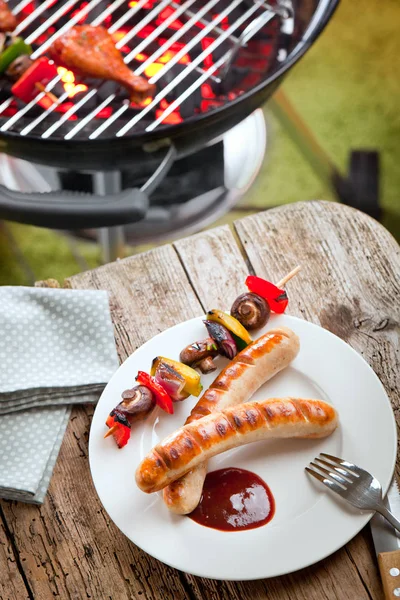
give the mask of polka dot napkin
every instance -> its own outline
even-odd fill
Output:
[[[68,290],[44,288],[5,287],[0,288],[0,497],[39,503],[43,501],[68,421],[71,409],[67,406],[74,403],[95,402],[118,366],[118,362],[109,310],[107,291]]]
[[[71,408],[66,406],[61,407],[35,408],[25,411],[3,415],[0,419],[0,497],[12,500],[18,500],[31,503],[41,504],[44,499],[69,419]]]

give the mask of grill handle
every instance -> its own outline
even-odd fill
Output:
[[[161,163],[153,174],[140,189],[136,188],[126,189],[111,195],[103,195],[61,190],[46,192],[27,193],[11,190],[0,184],[0,219],[18,222],[53,229],[78,229],[108,227],[128,224],[142,220],[145,216],[149,205],[149,196],[162,181],[172,165],[177,154],[175,147],[171,144]]]

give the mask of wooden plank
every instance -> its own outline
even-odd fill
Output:
[[[163,565],[140,550],[119,532],[101,506],[90,477],[87,448],[89,430],[93,408],[78,407],[74,409],[45,502],[41,508],[17,503],[4,503],[4,511],[8,525],[14,536],[24,572],[31,586],[35,600],[47,600],[53,597],[78,600],[85,598],[121,600],[161,598],[165,600],[184,600],[188,599],[187,583],[179,572]],[[185,319],[201,314],[202,310],[173,248],[167,246],[148,253],[130,258],[69,279],[69,287],[105,289],[111,290],[112,314],[119,353],[122,360],[145,341],[164,329]]]
[[[374,549],[370,527],[366,526],[359,535],[352,539],[347,545],[345,549],[353,563],[365,587],[369,592],[372,598],[383,598],[383,592],[381,580],[379,572],[376,554]]]
[[[160,248],[77,275],[67,280],[68,285],[75,288],[106,289],[110,291],[110,304],[113,317],[118,353],[122,361],[139,346],[158,333],[182,321],[201,314],[202,310],[194,292],[188,281],[182,266],[172,246],[162,246]]]
[[[214,308],[229,311],[234,299],[245,290],[244,282],[248,273],[248,268],[229,227],[224,226],[186,238],[174,243],[174,245],[191,283],[205,311]]]
[[[29,594],[24,582],[18,566],[19,557],[17,551],[13,546],[7,526],[4,521],[4,517],[2,513],[1,505],[7,504],[2,500],[0,507],[0,600],[18,600],[29,599]]]
[[[229,583],[212,581],[190,576],[186,576],[197,599],[231,598],[235,600],[261,598],[271,600],[284,598],[309,600],[318,599],[337,599],[370,598],[358,571],[358,566],[345,548],[332,557],[314,566],[289,576],[254,582]],[[229,227],[222,227],[178,241],[174,244],[181,261],[203,307],[214,307],[228,310],[236,296],[246,290],[244,282],[250,268],[237,245]],[[374,594],[374,598],[380,598],[380,585],[376,567],[361,535],[355,541],[354,553],[364,572],[364,576]],[[279,261],[271,276],[272,281],[277,281],[294,267],[298,259],[289,257],[287,261]],[[304,293],[300,290],[299,294],[304,300]],[[260,248],[263,242],[259,239]],[[292,289],[293,282],[288,287]]]

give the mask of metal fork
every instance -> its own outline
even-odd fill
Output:
[[[347,461],[325,453],[320,453],[319,457],[316,457],[309,467],[305,467],[306,471],[358,509],[376,511],[389,521],[394,528],[400,531],[400,523],[383,503],[382,493],[382,489],[379,481],[368,472],[361,468]]]

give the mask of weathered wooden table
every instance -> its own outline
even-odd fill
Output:
[[[321,325],[345,340],[363,355],[381,379],[391,399],[399,425],[399,397],[400,249],[389,233],[369,217],[344,206],[325,202],[311,202],[286,206],[239,220],[233,230],[221,227],[73,277],[66,283],[73,288],[97,288],[109,290],[118,352],[122,361],[144,342],[159,332],[186,319],[199,315],[212,305],[228,310],[232,301],[243,290],[245,276],[252,271],[274,282],[300,262],[303,270],[288,286],[290,296],[289,313]],[[100,504],[90,477],[87,446],[93,407],[76,407],[73,412],[45,503],[41,508],[3,500],[0,507],[0,599],[11,599],[127,599],[254,600],[259,599],[348,600],[380,599],[382,592],[369,527],[365,529],[344,548],[314,566],[284,577],[242,583],[222,582],[190,576],[166,566],[146,554],[126,539],[112,523]]]

